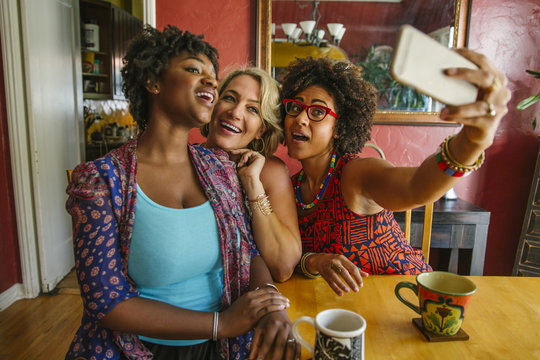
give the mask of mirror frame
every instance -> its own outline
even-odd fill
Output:
[[[271,69],[271,34],[272,12],[272,0],[257,0],[257,35],[256,63],[258,67],[265,70],[270,73]],[[460,126],[456,123],[450,123],[439,119],[439,112],[403,111],[377,110],[374,119],[374,124],[399,125],[429,125],[452,126]],[[471,0],[456,0],[454,26],[454,48],[465,47],[467,46],[468,35],[470,19],[470,12]]]

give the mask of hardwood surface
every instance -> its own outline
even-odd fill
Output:
[[[505,277],[467,276],[477,284],[477,290],[466,313],[462,328],[471,338],[466,341],[458,341],[430,343],[412,323],[412,319],[420,316],[399,301],[394,294],[395,285],[401,281],[415,282],[415,276],[389,275],[369,276],[358,293],[347,294],[342,297],[336,296],[322,278],[311,280],[295,274],[290,281],[277,285],[282,293],[291,300],[289,315],[292,321],[303,315],[314,317],[320,311],[330,308],[342,308],[354,311],[363,316],[367,323],[365,345],[365,358],[369,360],[386,359],[449,359],[453,360],[486,359],[540,359],[540,279],[529,277]],[[300,332],[308,342],[313,343],[314,332],[309,325],[303,324],[299,326]],[[405,289],[400,293],[414,304],[418,303],[412,292]],[[310,357],[306,349],[302,349],[302,360]]]
[[[0,313],[0,360],[49,360],[64,359],[66,353],[80,322],[82,314],[82,303],[80,295],[59,294],[55,295],[42,295],[34,299],[19,300]]]
[[[291,300],[289,315],[292,321],[303,315],[313,316],[326,308],[343,308],[357,312],[365,318],[367,323],[365,358],[370,360],[385,359],[449,359],[453,360],[476,359],[540,359],[540,279],[529,277],[470,277],[476,284],[478,289],[466,314],[463,328],[471,337],[466,341],[431,343],[412,325],[412,320],[418,315],[398,301],[394,294],[394,286],[401,281],[414,281],[415,276],[369,276],[360,292],[340,297],[334,294],[323,279],[310,280],[294,274],[292,279],[284,283],[277,284],[281,292]],[[82,306],[80,295],[59,294],[55,295],[43,295],[35,299],[18,301],[0,313],[0,360],[46,360],[63,359],[80,321]],[[302,335],[309,341],[313,341],[314,332],[308,325],[302,324],[299,328]],[[416,303],[412,293],[403,289],[402,294],[412,302]],[[309,359],[308,350],[302,349],[302,359]]]
[[[56,288],[58,292],[58,294],[65,294],[80,295],[79,285],[78,284],[75,271],[74,268],[57,286]]]

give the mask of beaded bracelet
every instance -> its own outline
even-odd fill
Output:
[[[485,152],[482,152],[473,165],[466,165],[462,164],[456,160],[450,153],[448,145],[450,141],[456,135],[451,135],[445,139],[443,143],[441,144],[435,157],[438,167],[446,174],[450,176],[456,177],[460,177],[469,175],[473,171],[479,169],[483,163],[485,159]]]
[[[470,172],[468,173],[457,171],[448,166],[448,165],[444,160],[442,156],[440,148],[435,157],[438,167],[446,174],[453,177],[461,177],[466,176],[470,174]]]
[[[308,271],[305,265],[305,262],[308,257],[315,254],[316,253],[309,252],[305,252],[302,256],[299,265],[300,265],[300,269],[304,276],[305,276],[309,278],[316,278],[320,276],[320,273],[312,273]]]
[[[269,215],[274,212],[273,211],[269,198],[265,193],[258,195],[255,200],[248,200],[248,203],[251,211],[254,212],[256,208],[257,209],[264,215]]]

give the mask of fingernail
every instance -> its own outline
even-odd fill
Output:
[[[449,69],[444,69],[443,72],[448,75],[453,75],[457,74],[457,69],[453,68],[447,68]]]
[[[353,291],[354,289],[354,292],[358,292],[359,291],[358,287],[354,287]]]

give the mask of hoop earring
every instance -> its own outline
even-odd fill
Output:
[[[266,146],[265,142],[263,138],[259,139],[254,139],[251,144],[251,149],[262,154],[264,154],[264,151]],[[260,148],[257,148],[258,147]]]

